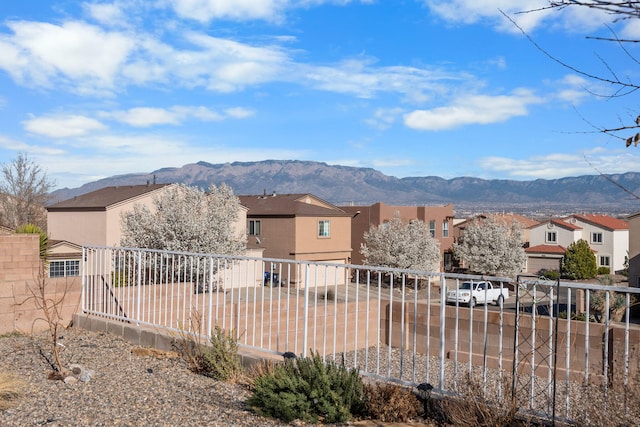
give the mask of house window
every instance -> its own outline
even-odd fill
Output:
[[[429,229],[431,236],[431,237],[435,237],[436,221],[434,220],[430,220],[429,223]]]
[[[79,276],[79,260],[62,260],[60,261],[51,261],[49,264],[49,278]]]
[[[600,244],[602,243],[602,239],[603,237],[601,232],[595,232],[591,233],[591,242]]]
[[[610,265],[610,257],[608,256],[600,256],[600,266],[607,267],[611,266]]]
[[[258,236],[260,235],[261,227],[261,221],[259,220],[249,220],[249,229],[248,234],[252,236]]]
[[[318,237],[330,237],[330,221],[328,220],[320,220],[318,223]]]
[[[449,236],[449,230],[448,223],[445,219],[442,224],[442,237],[445,238]]]
[[[546,238],[545,242],[548,243],[557,243],[557,233],[554,231],[547,231],[546,234]]]

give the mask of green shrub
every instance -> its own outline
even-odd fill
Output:
[[[549,270],[543,269],[538,272],[538,276],[542,277],[547,280],[557,280],[560,276],[560,272],[556,270]]]
[[[419,416],[422,409],[422,403],[409,389],[394,384],[382,383],[377,383],[374,385],[364,385],[365,415],[369,418],[383,422],[405,423]]]
[[[610,273],[610,268],[608,267],[600,266],[602,267],[598,267],[597,271],[597,275],[609,275]]]
[[[242,369],[240,357],[238,354],[238,344],[232,332],[226,332],[221,327],[216,326],[210,338],[209,345],[203,345],[198,341],[197,334],[182,331],[175,345],[178,351],[189,366],[192,371],[199,374],[221,381],[234,381],[241,377]]]
[[[271,371],[255,379],[253,393],[247,401],[248,406],[260,415],[277,418],[288,423],[298,418],[308,422],[316,422],[320,421],[328,423],[345,422],[355,415],[363,412],[363,383],[356,369],[347,369],[343,363],[339,365],[332,361],[324,361],[320,355],[312,352],[310,357],[287,361],[278,365]]]
[[[596,277],[597,273],[597,269],[596,258],[588,243],[583,238],[570,244],[565,253],[565,256],[562,263],[562,271],[561,273],[563,277],[574,280],[591,279]]]
[[[25,224],[19,227],[14,231],[18,234],[39,234],[39,252],[41,258],[46,259],[49,244],[48,240],[48,236],[46,232],[39,227],[33,224]]]

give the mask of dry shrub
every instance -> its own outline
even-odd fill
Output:
[[[454,425],[477,426],[505,426],[520,425],[523,424],[516,419],[516,415],[518,408],[515,403],[492,401],[489,397],[484,395],[482,384],[470,374],[467,374],[462,384],[457,396],[453,396],[442,400],[441,405],[442,410],[448,422]]]
[[[246,368],[242,377],[238,382],[252,390],[254,389],[254,384],[256,379],[260,377],[264,376],[273,372],[277,362],[270,360],[264,360],[264,359],[252,364]]]
[[[375,385],[365,384],[364,389],[365,413],[371,418],[383,422],[406,422],[419,416],[422,408],[422,404],[418,398],[408,389],[394,384],[384,383],[376,383]]]
[[[7,409],[15,403],[14,401],[20,397],[25,384],[24,382],[20,380],[14,375],[6,373],[0,373],[0,411]]]
[[[238,344],[233,333],[224,330],[216,325],[209,338],[209,343],[202,343],[200,339],[201,333],[201,323],[198,316],[195,312],[190,319],[190,330],[181,329],[178,336],[174,341],[174,346],[193,372],[221,381],[232,382],[242,381],[242,369],[240,357],[238,353]]]

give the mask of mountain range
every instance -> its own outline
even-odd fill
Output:
[[[446,179],[434,176],[397,178],[371,168],[340,166],[318,162],[290,160],[267,160],[255,162],[238,162],[219,164],[200,162],[179,167],[163,168],[152,172],[118,175],[91,182],[74,189],[65,188],[51,192],[52,202],[64,200],[108,186],[118,186],[151,183],[181,183],[207,188],[212,184],[226,183],[239,195],[271,193],[310,193],[337,205],[364,205],[382,202],[392,205],[432,205],[453,204],[457,216],[483,212],[512,212],[538,216],[546,216],[580,212],[596,212],[622,216],[640,211],[640,173],[632,172],[608,175],[590,175],[552,179],[539,179],[527,181],[488,179],[461,177]]]

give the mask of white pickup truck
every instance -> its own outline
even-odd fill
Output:
[[[460,284],[457,289],[448,290],[446,297],[446,302],[452,304],[466,304],[472,307],[478,304],[495,303],[493,304],[500,305],[509,298],[509,290],[506,288],[495,287],[490,281],[482,281],[474,282],[468,281]]]

